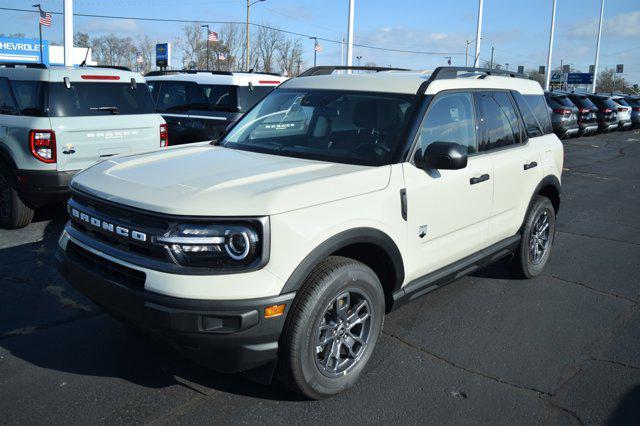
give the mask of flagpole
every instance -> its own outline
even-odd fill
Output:
[[[38,14],[39,32],[40,60],[40,64],[43,64],[43,57],[42,30],[42,26],[40,18],[40,14],[42,11],[41,6],[42,5],[39,4],[31,6],[33,7],[37,7],[38,9]]]

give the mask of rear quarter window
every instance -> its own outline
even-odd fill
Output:
[[[12,94],[11,88],[9,84],[8,79],[4,78],[0,78],[0,114],[7,115],[14,115],[18,114],[18,109],[16,103]]]

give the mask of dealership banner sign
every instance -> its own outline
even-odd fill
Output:
[[[0,62],[17,62],[40,63],[40,41],[36,39],[18,38],[0,37]],[[43,39],[42,44],[43,53],[42,60],[45,65],[49,65],[49,42]]]

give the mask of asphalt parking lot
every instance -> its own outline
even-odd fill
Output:
[[[53,254],[66,215],[61,207],[40,212],[34,223],[24,230],[0,232],[0,424],[39,423],[328,423],[362,424],[395,422],[438,424],[640,424],[640,138],[640,130],[565,141],[565,168],[557,237],[550,265],[542,276],[530,281],[510,281],[499,264],[484,269],[406,306],[387,317],[382,338],[362,382],[346,394],[324,401],[303,401],[276,383],[263,387],[236,375],[216,375],[184,360],[164,346],[126,329],[76,292],[56,274]]]

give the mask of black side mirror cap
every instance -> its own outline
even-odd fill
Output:
[[[426,170],[430,169],[453,170],[463,169],[467,166],[468,158],[468,151],[467,147],[456,143],[448,142],[434,142],[428,145],[423,155],[421,148],[417,151],[414,157],[414,163],[418,168]]]

